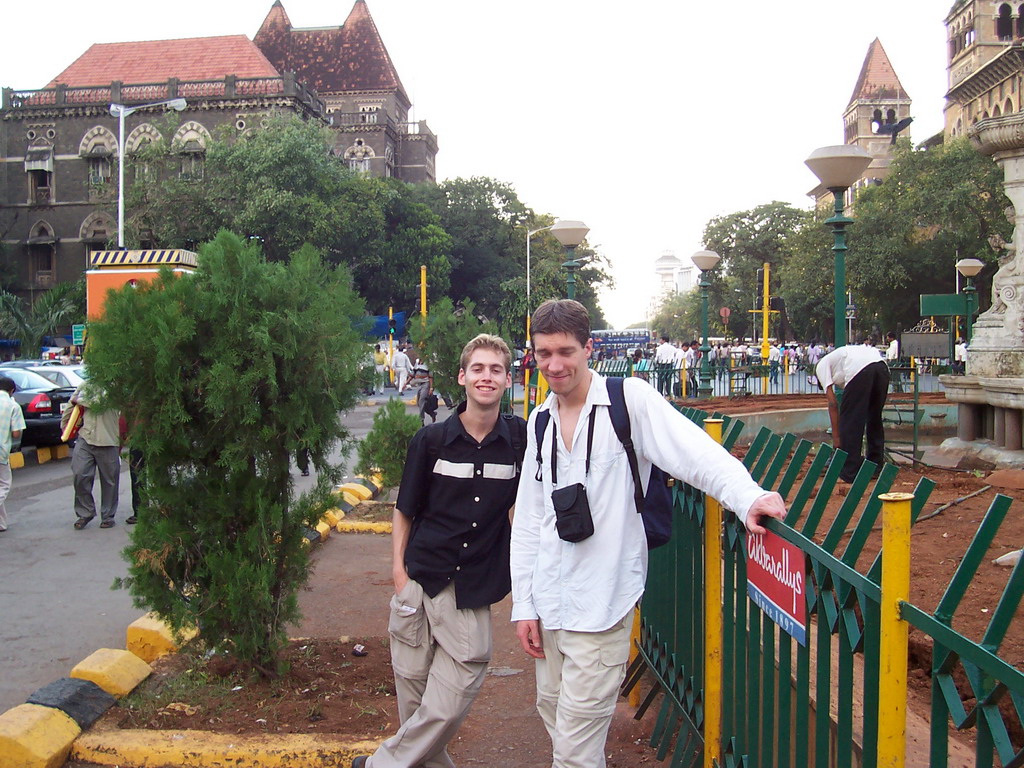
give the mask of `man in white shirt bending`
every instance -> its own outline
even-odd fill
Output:
[[[523,650],[536,660],[537,706],[553,745],[552,768],[603,768],[605,743],[619,688],[625,674],[633,609],[645,588],[648,548],[641,516],[637,513],[629,461],[614,431],[609,414],[610,399],[605,379],[586,367],[591,344],[588,311],[576,301],[545,301],[532,316],[532,335],[537,363],[552,391],[545,403],[532,413],[527,431],[527,447],[518,489],[511,542],[512,617]],[[739,462],[641,379],[633,377],[622,382],[640,477],[649,477],[651,463],[717,498],[743,520],[750,532],[763,532],[762,519],[785,517],[783,498],[758,486]],[[551,492],[578,484],[585,485],[594,531],[589,537],[566,541],[559,537]],[[538,465],[537,413],[550,412]]]
[[[861,450],[866,431],[867,441],[866,458],[880,466],[884,461],[884,433],[882,414],[888,392],[890,375],[888,366],[872,340],[872,344],[850,344],[839,348],[821,358],[816,367],[818,386],[825,391],[833,436],[833,446],[847,452],[847,458],[839,477],[845,482],[852,482],[865,459]],[[835,387],[843,390],[841,404],[836,400]]]

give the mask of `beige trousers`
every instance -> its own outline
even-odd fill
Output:
[[[367,762],[368,768],[453,768],[454,764],[445,748],[457,732],[482,684],[492,652],[492,631],[489,607],[474,609],[457,609],[454,587],[451,583],[433,598],[428,597],[417,582],[410,580],[403,590],[392,597],[389,630],[401,726],[395,735],[383,743]]]
[[[536,660],[537,707],[552,742],[552,768],[602,768],[606,765],[605,745],[620,686],[624,678],[627,664],[633,611],[608,630],[593,633],[564,630],[541,630],[545,658]]]

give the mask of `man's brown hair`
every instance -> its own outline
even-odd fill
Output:
[[[466,370],[473,352],[479,349],[490,349],[502,356],[506,374],[511,370],[511,353],[509,347],[501,337],[490,334],[480,334],[468,342],[463,349],[460,359],[460,370]]]
[[[542,303],[534,313],[531,324],[531,334],[545,334],[568,333],[579,341],[581,346],[585,346],[591,335],[590,318],[588,310],[581,304],[574,300],[548,300]]]

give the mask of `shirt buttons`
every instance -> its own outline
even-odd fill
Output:
[[[458,571],[462,570],[461,569],[461,566],[456,566],[455,570]]]
[[[473,528],[476,528],[478,526],[477,522],[473,522],[472,525]]]
[[[476,475],[481,475],[481,470],[477,469],[476,471]]]
[[[464,548],[468,548],[468,543],[466,542],[464,542],[463,545]]]
[[[480,497],[474,497],[474,501],[478,503],[479,501],[480,503]]]

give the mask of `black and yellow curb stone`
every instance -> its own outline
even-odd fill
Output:
[[[44,446],[38,447],[27,455],[31,460],[21,451],[11,452],[9,460],[11,469],[20,469],[27,465],[40,465],[53,460],[65,459],[70,457],[70,447],[66,444],[60,444],[55,446]]]

